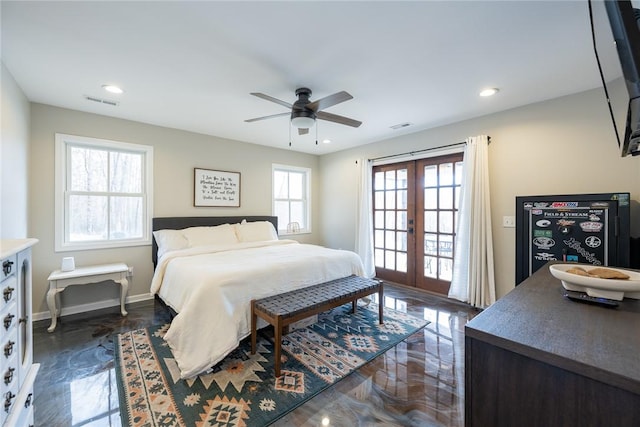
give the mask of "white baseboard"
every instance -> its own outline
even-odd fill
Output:
[[[88,312],[100,309],[112,307],[120,305],[120,298],[104,300],[86,304],[77,305],[68,307],[63,307],[61,311],[61,317],[69,315]],[[153,294],[147,293],[127,297],[125,301],[126,304],[149,300],[154,298]],[[51,315],[49,311],[45,311],[47,312],[33,313],[32,317],[33,321],[51,319]]]

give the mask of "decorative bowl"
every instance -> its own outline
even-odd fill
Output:
[[[549,266],[550,273],[556,278],[561,280],[563,287],[568,290],[574,291],[585,292],[590,296],[622,301],[624,297],[640,299],[640,271],[628,270],[615,267],[602,267],[610,270],[614,270],[630,276],[629,279],[620,280],[618,279],[606,279],[595,277],[584,276],[567,272],[570,268],[580,267],[588,272],[598,266],[587,264],[569,263],[571,264],[553,264]]]

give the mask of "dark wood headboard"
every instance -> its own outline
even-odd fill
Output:
[[[277,217],[273,216],[226,216],[222,217],[160,217],[152,219],[152,231],[164,229],[181,229],[198,226],[215,226],[228,223],[230,224],[239,223],[246,219],[247,222],[264,221],[268,221],[272,223],[277,231],[278,229]],[[153,237],[152,242],[152,260],[155,268],[157,261],[157,243]]]

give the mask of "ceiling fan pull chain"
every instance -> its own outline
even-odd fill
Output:
[[[316,138],[315,144],[318,145],[318,123],[316,122],[315,124]]]
[[[291,124],[290,122],[289,131],[289,147],[291,147]]]

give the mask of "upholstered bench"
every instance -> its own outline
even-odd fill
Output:
[[[379,323],[383,323],[383,281],[354,276],[350,276],[323,283],[256,300],[251,300],[251,353],[254,354],[256,350],[257,328],[257,317],[259,316],[274,327],[275,377],[280,376],[281,342],[283,329],[292,323],[350,302],[352,303],[352,313],[356,312],[358,299],[369,295],[378,292],[379,296]]]

